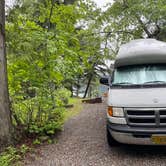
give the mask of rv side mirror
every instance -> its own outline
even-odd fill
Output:
[[[109,79],[105,77],[101,78],[100,79],[100,83],[105,85],[109,86]]]

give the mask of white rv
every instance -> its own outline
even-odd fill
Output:
[[[107,139],[110,146],[116,145],[118,143],[132,144],[149,145],[161,145],[166,144],[166,43],[152,39],[138,39],[130,42],[121,46],[117,56],[115,60],[114,70],[112,75],[109,79],[105,78],[101,78],[100,82],[105,85],[109,85],[108,101],[107,120]]]

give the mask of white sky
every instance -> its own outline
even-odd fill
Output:
[[[13,0],[7,0],[5,1],[6,5],[10,5],[15,1]]]

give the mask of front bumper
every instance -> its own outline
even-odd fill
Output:
[[[116,124],[110,123],[108,120],[107,125],[107,127],[110,133],[115,140],[121,143],[129,144],[144,145],[156,145],[156,144],[152,142],[151,137],[153,135],[166,135],[166,127],[159,128],[153,127],[131,127],[126,124]]]

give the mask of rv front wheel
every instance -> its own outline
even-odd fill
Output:
[[[113,138],[108,129],[108,127],[106,131],[107,137],[107,142],[110,147],[116,146],[120,144]]]

